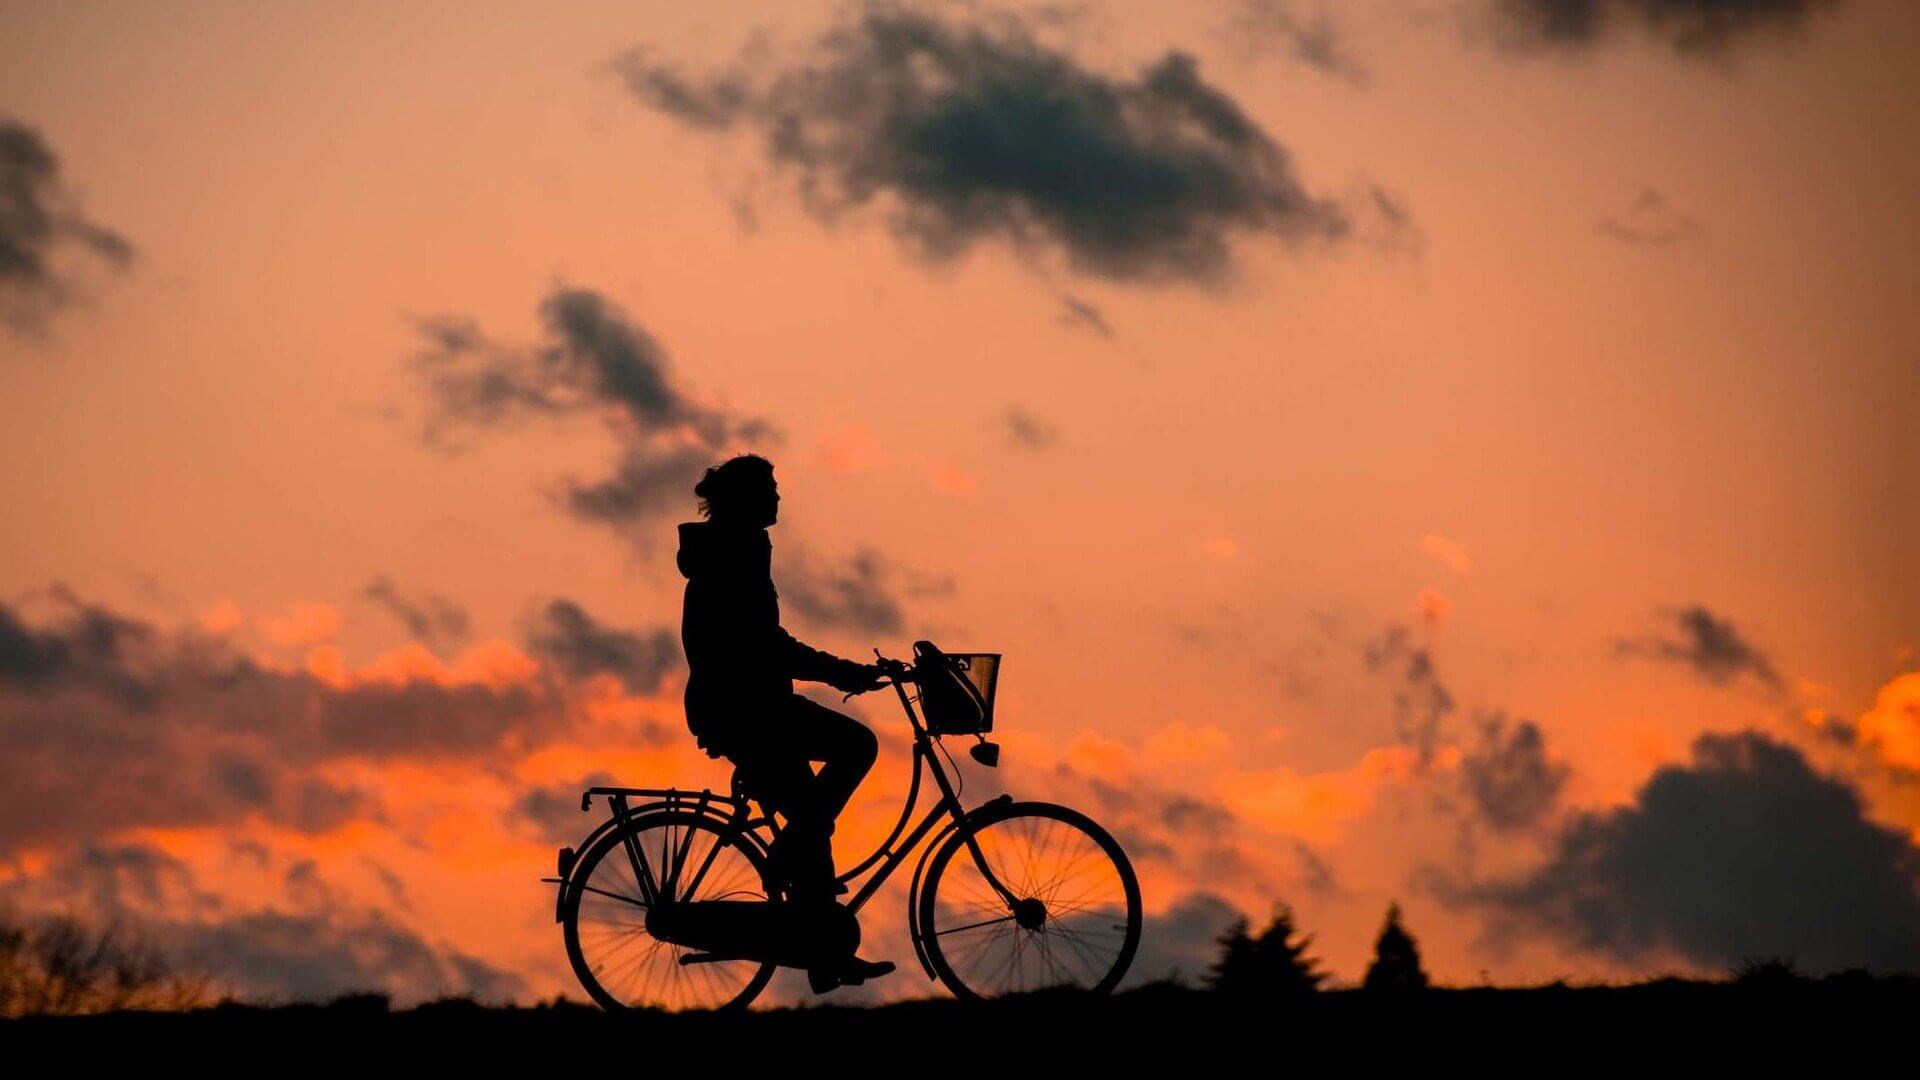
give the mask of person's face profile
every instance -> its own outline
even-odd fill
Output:
[[[780,499],[776,482],[770,477],[765,491],[761,515],[765,526],[771,526],[777,522],[778,506]]]

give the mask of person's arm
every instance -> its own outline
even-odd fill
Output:
[[[880,677],[878,666],[838,657],[800,642],[783,628],[775,627],[776,646],[788,676],[798,680],[820,682],[846,692],[854,692],[872,689]]]

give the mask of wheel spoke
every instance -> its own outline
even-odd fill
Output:
[[[1139,888],[1124,854],[1103,830],[1074,811],[1045,805],[1026,805],[977,826],[938,853],[928,875],[921,930],[936,972],[957,994],[989,996],[1062,985],[1110,991],[1125,972],[1138,941],[1140,914]],[[1039,904],[1040,912],[1010,911],[995,882],[1023,904]],[[1043,913],[1037,924],[1020,920]]]
[[[645,925],[651,894],[671,895],[680,900],[767,899],[758,859],[723,826],[682,812],[640,818],[585,854],[573,880],[581,893],[566,919],[569,951],[581,981],[602,1005],[611,1008],[718,1008],[752,999],[771,976],[773,966],[750,960],[720,960],[685,966],[678,961],[690,950],[653,937]]]

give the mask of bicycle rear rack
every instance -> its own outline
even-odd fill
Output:
[[[688,790],[673,788],[639,788],[596,786],[586,790],[581,797],[581,812],[590,811],[594,797],[606,797],[613,808],[624,813],[629,799],[648,799],[662,801],[674,807],[689,805],[700,807],[716,803],[723,803],[735,808],[750,809],[749,801],[745,796],[737,794],[722,795],[710,789]]]
[[[559,886],[555,908],[556,921],[562,920],[577,859],[604,835],[630,820],[635,814],[657,810],[688,810],[745,832],[764,821],[753,817],[750,799],[740,793],[736,782],[735,794],[723,795],[710,789],[646,788],[599,786],[589,788],[581,795],[581,812],[589,812],[596,797],[606,798],[611,813],[576,846],[559,848],[557,863],[558,878],[542,878],[545,883]],[[778,825],[766,820],[767,826],[777,834]]]

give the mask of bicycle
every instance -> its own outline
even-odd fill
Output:
[[[1113,836],[1086,815],[1065,806],[998,796],[968,810],[939,759],[945,736],[973,736],[970,757],[986,767],[997,767],[999,746],[988,741],[999,654],[947,654],[921,640],[913,664],[880,656],[884,686],[894,689],[913,734],[913,775],[900,818],[875,850],[837,878],[842,887],[868,875],[844,906],[794,905],[767,869],[767,851],[781,824],[734,778],[730,792],[599,786],[582,793],[582,813],[604,797],[610,815],[577,846],[560,849],[555,913],[574,972],[592,999],[610,1012],[641,1008],[745,1009],[781,966],[801,967],[859,944],[857,913],[932,833],[915,867],[908,894],[908,932],[924,973],[964,1000],[1066,985],[1107,994],[1123,979],[1138,946],[1142,923],[1140,888],[1131,863]],[[939,798],[908,833],[926,775],[933,777]]]

